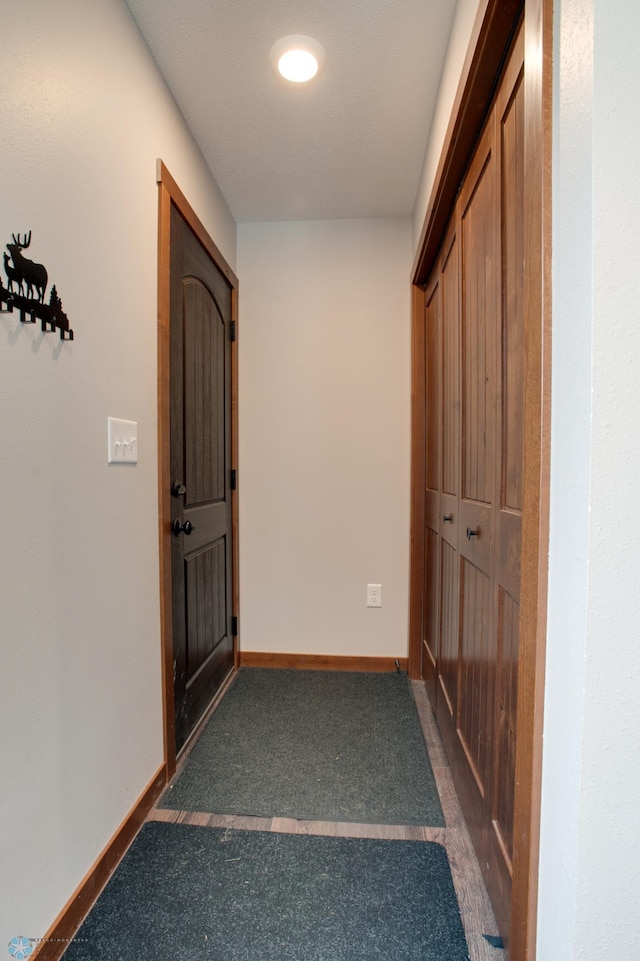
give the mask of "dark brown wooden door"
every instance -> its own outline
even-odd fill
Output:
[[[432,699],[466,819],[494,907],[500,931],[506,937],[509,933],[514,833],[514,814],[523,458],[523,404],[524,352],[523,341],[524,207],[523,36],[518,33],[483,130],[473,154],[440,253],[425,292],[425,495],[423,676]]]
[[[438,684],[437,713],[443,715],[451,722],[457,715],[458,676],[459,670],[459,572],[458,541],[460,521],[459,500],[460,381],[459,374],[459,321],[460,283],[459,244],[457,224],[454,219],[444,243],[440,269],[440,281],[442,324],[442,412],[441,423],[442,445],[439,524],[440,530],[440,569],[441,575],[440,608],[440,642],[437,668]]]
[[[499,327],[499,233],[496,202],[495,120],[492,113],[478,147],[461,195],[462,298],[461,311],[461,493],[458,545],[461,562],[460,622],[460,674],[458,732],[478,793],[477,802],[479,809],[490,788],[493,756],[494,686],[496,660],[492,584],[496,463],[496,407],[498,371],[497,338]]]
[[[426,453],[425,476],[425,588],[422,674],[434,705],[451,722],[455,715],[458,683],[459,639],[458,633],[459,585],[458,535],[459,523],[459,419],[460,409],[459,384],[459,247],[455,216],[443,246],[443,251],[426,291],[425,304],[425,373]]]
[[[436,675],[440,646],[440,494],[441,434],[441,316],[439,278],[437,274],[427,290],[425,309],[425,402],[426,424],[425,503],[425,585],[422,675],[434,704],[437,696]]]
[[[496,103],[497,146],[500,174],[500,220],[502,261],[498,436],[499,450],[496,495],[495,608],[497,649],[494,781],[490,813],[497,845],[496,885],[501,889],[500,899],[505,901],[510,893],[513,860],[517,690],[519,642],[521,533],[523,493],[523,412],[524,354],[523,324],[524,238],[524,100],[522,36],[507,65]]]
[[[171,213],[171,357],[170,362],[172,519],[174,526],[172,541],[172,572],[176,751],[180,750],[234,665],[232,618],[233,591],[231,477],[231,288],[174,206]]]

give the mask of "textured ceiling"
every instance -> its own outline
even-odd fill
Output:
[[[456,0],[126,0],[237,221],[310,219],[409,215],[414,203]],[[320,76],[307,85],[293,86],[275,75],[268,58],[274,41],[290,34],[311,35],[325,47],[327,60]]]

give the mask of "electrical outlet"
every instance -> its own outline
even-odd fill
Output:
[[[367,607],[382,607],[382,584],[367,584]]]
[[[137,422],[108,417],[108,463],[138,463],[138,426]]]

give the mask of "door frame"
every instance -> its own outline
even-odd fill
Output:
[[[236,338],[231,344],[231,455],[233,468],[237,470],[238,460],[238,310],[238,279],[184,195],[162,160],[158,160],[156,178],[158,185],[158,487],[161,652],[164,755],[168,781],[176,771],[175,716],[173,677],[173,638],[172,617],[173,599],[171,569],[172,534],[171,530],[170,407],[170,217],[173,204],[193,232],[217,268],[226,278],[231,290],[231,321],[236,324]],[[233,613],[237,615],[239,607],[238,548],[238,489],[232,491],[232,543]],[[239,668],[239,638],[234,636],[234,673]],[[227,685],[223,684],[214,701],[221,696]]]
[[[513,31],[524,9],[525,156],[524,219],[525,243],[524,313],[525,382],[524,387],[524,453],[520,636],[514,824],[515,847],[513,864],[511,929],[508,950],[513,961],[534,961],[536,949],[537,903],[546,635],[549,511],[551,378],[551,143],[553,0],[484,0],[478,11],[424,221],[412,274],[412,428],[411,553],[409,629],[409,675],[420,678],[424,611],[425,435],[425,411],[424,316],[426,283],[436,259],[456,197],[494,91]]]

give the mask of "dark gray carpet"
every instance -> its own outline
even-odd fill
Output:
[[[214,829],[151,822],[145,825],[63,958],[68,961],[364,961],[467,961],[468,953],[445,850],[435,843],[353,839]]]
[[[405,673],[364,673],[255,669],[244,668],[214,714],[175,780],[162,797],[160,807],[223,814],[431,826],[444,826],[444,820],[416,708]]]

